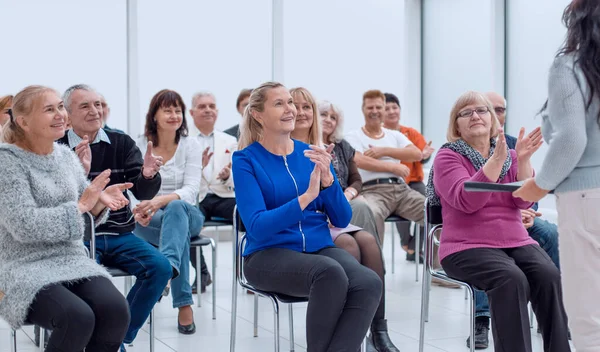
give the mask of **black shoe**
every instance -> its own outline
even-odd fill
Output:
[[[195,281],[194,284],[192,286],[192,294],[197,294],[197,284]]]
[[[411,254],[407,253],[406,256],[406,261],[415,262],[416,260],[415,251],[415,253]],[[422,253],[420,253],[419,258],[419,262],[420,264],[424,263],[424,258]]]
[[[485,322],[476,320],[475,332],[474,341],[475,345],[475,349],[484,349],[488,348],[489,344],[489,319]],[[467,338],[467,347],[470,348],[470,340],[471,339]]]
[[[195,323],[193,323],[189,325],[182,325],[178,323],[178,329],[179,333],[183,334],[188,335],[194,334],[196,332],[196,328]]]
[[[205,293],[206,291],[206,287],[212,284],[212,281],[210,273],[208,271],[204,273],[201,273],[201,293]]]
[[[371,329],[371,334],[370,339],[372,339],[373,345],[378,352],[400,352],[398,348],[393,344],[388,334],[387,324],[387,320],[381,319],[372,322]]]

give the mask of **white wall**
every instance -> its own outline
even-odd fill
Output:
[[[69,0],[50,1],[42,0],[0,0],[0,33],[2,33],[2,52],[0,62],[3,68],[0,80],[0,95],[15,94],[27,85],[38,84],[54,87],[62,94],[69,86],[80,83],[87,83],[104,94],[112,109],[112,117],[109,122],[112,127],[126,129],[126,30],[125,0],[91,0],[87,1]]]
[[[375,89],[395,93],[399,98],[403,107],[403,123],[419,127],[419,115],[411,112],[420,105],[418,101],[405,99],[405,90],[412,83],[406,81],[404,64],[407,54],[404,50],[404,2],[392,0],[372,0],[367,3],[359,0],[285,0],[284,8],[284,82],[288,88],[299,86],[307,88],[319,100],[328,100],[340,106],[345,114],[345,132],[358,128],[364,124],[364,118],[361,111],[362,95],[366,90]]]
[[[499,0],[424,0],[423,37],[423,104],[424,134],[427,139],[433,141],[433,145],[438,148],[445,142],[450,110],[458,97],[467,90],[484,91],[495,90],[503,92],[504,58],[502,37],[503,29],[503,14],[500,10]]]
[[[263,82],[271,79],[271,10],[272,0],[188,1],[171,1],[167,7],[164,0],[138,0],[138,32],[140,92],[140,102],[139,133],[143,127],[147,110],[152,96],[160,90],[166,88],[175,90],[182,95],[189,110],[192,95],[197,91],[208,90],[215,94],[220,112],[216,127],[222,130],[240,122],[240,117],[234,105],[240,89],[251,88]],[[193,128],[193,121],[188,113],[188,126]]]

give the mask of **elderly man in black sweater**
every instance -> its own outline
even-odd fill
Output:
[[[128,135],[104,130],[102,125],[100,96],[87,85],[77,85],[67,89],[63,96],[64,103],[72,123],[72,128],[57,142],[70,146],[79,157],[91,181],[107,168],[111,170],[109,185],[120,183],[130,182],[134,184],[130,190],[138,200],[151,200],[160,189],[161,181],[159,170],[162,165],[162,159],[152,155],[150,145],[144,158],[134,142]],[[130,208],[126,207],[110,213],[108,220],[96,229],[96,258],[100,264],[118,268],[137,277],[136,282],[127,296],[131,314],[131,321],[124,341],[125,345],[134,341],[137,333],[149,316],[152,309],[160,297],[169,280],[178,275],[177,270],[172,267],[167,259],[155,248],[132,233],[135,226],[135,218]]]

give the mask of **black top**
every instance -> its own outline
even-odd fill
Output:
[[[239,124],[238,124],[224,131],[224,133],[228,134],[234,137],[238,140],[239,140]]]
[[[161,185],[161,178],[159,173],[152,179],[147,179],[142,175],[143,157],[132,138],[125,134],[105,130],[110,140],[110,144],[102,141],[91,145],[92,159],[90,171],[88,178],[92,180],[106,169],[111,169],[109,185],[128,182],[134,183],[130,191],[139,200],[151,200],[158,192]],[[96,230],[96,235],[115,235],[132,232],[136,226],[133,214],[129,206],[115,211],[111,211],[109,218],[105,224],[99,226]],[[69,146],[67,133],[65,136],[56,142]],[[129,199],[126,192],[123,194]]]

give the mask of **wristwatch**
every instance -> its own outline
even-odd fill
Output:
[[[333,177],[332,180],[330,184],[326,186],[323,186],[321,183],[320,187],[320,191],[322,191],[327,188],[329,188],[332,184],[333,186],[333,184],[335,180]]]
[[[357,194],[354,190],[348,189],[347,190],[352,196],[352,198],[354,198],[358,195]]]

